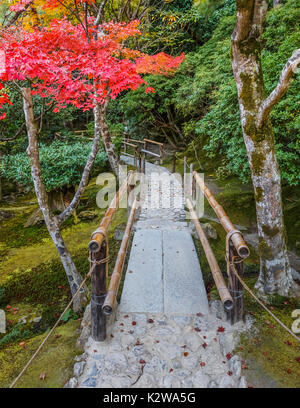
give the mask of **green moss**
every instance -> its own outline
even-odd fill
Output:
[[[246,291],[245,296],[245,310],[251,313],[255,319],[254,326],[247,332],[241,336],[240,343],[235,350],[245,362],[248,369],[243,370],[243,374],[254,387],[287,387],[299,388],[300,384],[300,366],[296,359],[299,355],[299,346],[296,340],[291,336],[277,323],[272,318]],[[293,320],[291,316],[292,311],[300,308],[300,300],[284,298],[278,295],[268,296],[268,305],[273,307],[272,311],[287,327],[291,327]],[[256,280],[252,278],[246,278],[246,283],[255,292],[254,285]]]
[[[263,231],[265,235],[270,236],[268,237],[273,237],[277,235],[280,231],[280,229],[278,228],[272,228],[267,225],[263,225],[262,228]]]
[[[41,351],[15,387],[20,388],[61,388],[72,374],[72,366],[73,360],[76,354],[80,353],[76,346],[76,342],[78,335],[79,321],[71,321],[66,324],[56,329],[55,333],[51,336]],[[26,348],[21,347],[17,344],[6,348],[0,351],[0,387],[4,388],[8,387],[21,370],[40,344],[45,335],[40,335],[25,341]],[[46,375],[45,380],[39,379],[42,372]]]
[[[272,259],[273,257],[273,252],[271,247],[267,244],[263,238],[259,237],[259,252],[260,256],[264,258],[265,259]]]
[[[240,76],[242,83],[242,88],[241,92],[240,97],[244,106],[247,110],[254,110],[255,108],[255,102],[254,100],[252,88],[253,86],[252,82],[253,80],[251,75],[243,73],[242,72]]]
[[[265,154],[258,151],[256,151],[252,153],[251,158],[253,173],[257,176],[261,175],[262,171],[263,171],[264,165],[266,159]]]
[[[256,190],[255,197],[255,201],[258,203],[262,200],[263,196],[263,189],[261,187],[257,187]]]

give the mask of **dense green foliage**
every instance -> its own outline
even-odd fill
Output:
[[[185,149],[190,157],[195,157],[195,149],[203,167],[205,168],[205,162],[213,162],[218,165],[217,173],[221,178],[236,174],[244,181],[249,180],[250,172],[242,135],[236,87],[232,72],[230,53],[230,40],[235,22],[235,9],[233,0],[228,0],[219,5],[205,19],[209,25],[207,41],[192,52],[186,53],[186,61],[172,78],[147,77],[148,83],[156,89],[156,93],[145,97],[142,89],[122,97],[112,106],[110,118],[113,123],[123,123],[131,137],[159,137],[162,141],[166,138]],[[282,68],[295,49],[299,48],[300,22],[300,0],[289,0],[281,7],[269,10],[267,17],[262,58],[266,87],[268,94],[276,85]],[[300,117],[299,113],[300,103],[300,79],[295,78],[286,95],[273,109],[271,117],[274,128],[277,156],[279,160],[283,180],[292,186],[300,182],[299,168],[300,164],[299,133]]]
[[[91,143],[74,142],[69,144],[61,141],[55,141],[48,145],[42,144],[39,148],[42,173],[43,180],[47,191],[55,190],[67,186],[73,186],[79,183],[82,173],[84,167],[91,149]],[[29,160],[25,152],[21,152],[14,155],[5,155],[2,160],[2,176],[21,185],[30,186],[32,185]],[[106,160],[106,153],[100,151],[95,160],[94,167],[94,171],[100,170],[105,166]]]

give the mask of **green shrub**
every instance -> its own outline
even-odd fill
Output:
[[[91,149],[92,144],[79,142],[73,143],[68,143],[59,141],[55,141],[49,145],[41,144],[39,151],[40,155],[41,167],[43,180],[47,191],[60,189],[66,186],[74,186],[80,182],[83,170]],[[20,153],[13,155],[5,155],[2,160],[2,176],[7,179],[16,182],[21,185],[32,186],[32,181],[30,169],[29,159],[25,153]],[[98,171],[104,167],[106,162],[106,152],[100,151],[97,155],[94,165],[94,172]]]

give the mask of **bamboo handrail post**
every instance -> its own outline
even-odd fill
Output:
[[[176,151],[173,152],[172,161],[172,173],[175,173],[176,171]]]
[[[106,254],[106,242],[103,242],[99,251],[90,253],[90,258],[92,263],[97,261],[97,263],[91,276],[91,335],[94,340],[100,342],[106,340],[106,317],[103,312],[102,307],[104,303],[106,295],[106,277],[107,259],[105,262]]]
[[[143,164],[142,171],[145,175],[146,173],[146,155],[147,154],[143,153]]]
[[[137,167],[137,146],[135,146],[134,149],[134,166]]]
[[[186,187],[186,180],[187,164],[187,159],[185,155],[184,158],[184,162],[183,181],[184,190],[186,190],[185,185]]]
[[[190,187],[189,193],[192,199],[193,199],[193,163],[191,163],[190,168],[190,176],[189,189]]]
[[[159,145],[159,150],[161,158],[160,159],[160,165],[164,164],[163,163],[163,145]]]
[[[244,308],[244,303],[243,294],[244,292],[242,284],[236,276],[233,269],[234,268],[240,277],[243,277],[244,271],[243,259],[239,257],[239,256],[235,247],[230,239],[228,243],[229,248],[228,255],[228,288],[231,295],[233,299],[233,306],[232,310],[227,311],[227,319],[230,320],[231,324],[234,324],[239,321],[245,319]],[[239,259],[237,263],[234,260]]]

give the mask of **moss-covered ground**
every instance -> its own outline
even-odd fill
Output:
[[[66,276],[55,248],[44,224],[24,228],[25,222],[37,207],[37,202],[33,193],[15,196],[14,202],[10,204],[4,202],[0,202],[0,210],[12,215],[1,222],[0,237],[0,308],[6,309],[7,329],[6,334],[0,334],[0,387],[7,387],[25,364],[38,346],[46,332],[55,322],[70,299],[70,293]],[[80,316],[70,312],[66,320],[56,331],[43,350],[38,356],[27,373],[17,385],[21,387],[62,387],[70,374],[70,369],[73,357],[79,352],[76,347],[76,342]],[[106,210],[97,208],[96,201],[96,195],[100,188],[93,179],[88,186],[77,211],[79,219],[72,217],[66,221],[62,229],[62,234],[80,273],[84,276],[89,270],[88,254],[87,247],[91,234],[97,227]],[[109,234],[110,263],[109,268],[111,274],[121,242],[113,238],[116,227],[125,228],[127,217],[127,210],[121,208],[114,217]],[[81,211],[88,211],[94,215],[94,220],[80,219]],[[37,324],[33,324],[32,320],[39,317],[43,319]],[[44,371],[47,375],[43,381],[39,377]],[[24,342],[26,346],[19,346]]]

